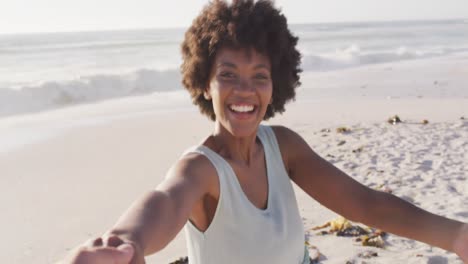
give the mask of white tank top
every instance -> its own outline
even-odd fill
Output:
[[[215,152],[202,145],[187,150],[184,155],[191,152],[201,153],[209,159],[216,169],[219,178],[220,188],[220,195],[214,217],[206,232],[202,232],[189,221],[186,223],[185,227],[189,264],[212,264],[229,263],[256,264],[260,263],[277,264],[309,264],[309,259],[305,243],[304,230],[297,203],[290,179],[285,169],[278,144],[273,130],[268,126],[260,125],[257,134],[263,146],[265,155],[268,181],[268,198],[267,207],[264,211],[252,204],[243,191],[234,171],[228,162]]]

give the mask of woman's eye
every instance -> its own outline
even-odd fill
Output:
[[[221,77],[226,78],[234,78],[235,76],[235,74],[231,72],[221,72],[220,75]]]
[[[262,80],[267,80],[269,77],[267,75],[263,74],[257,74],[253,77],[255,77],[255,79]]]

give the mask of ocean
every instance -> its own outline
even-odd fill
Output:
[[[179,69],[181,62],[180,45],[186,29],[143,29],[141,30],[6,35],[0,35],[0,118],[13,115],[37,112],[67,106],[129,96],[169,92],[182,90]],[[468,52],[468,20],[444,20],[442,21],[416,21],[337,23],[291,25],[291,29],[299,38],[299,48],[302,54],[302,67],[305,72],[315,72],[334,71],[371,64],[430,58],[460,54]]]

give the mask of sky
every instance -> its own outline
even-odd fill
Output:
[[[209,1],[205,0],[64,0],[0,0],[0,34],[7,34],[33,32],[52,32],[85,31],[144,28],[187,27],[202,8]],[[468,0],[462,0],[335,0],[275,0],[276,6],[281,7],[290,24],[305,23],[349,22],[360,21],[424,20],[441,19],[468,19]]]

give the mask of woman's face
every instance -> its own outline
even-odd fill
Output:
[[[218,122],[233,135],[237,137],[249,136],[256,132],[258,126],[263,119],[272,96],[272,90],[271,67],[268,57],[257,52],[253,49],[238,49],[222,48],[218,51],[213,63],[211,71],[209,86],[205,92],[205,98],[212,100],[214,110],[216,117],[216,122]]]

